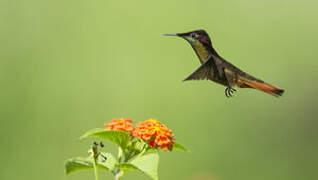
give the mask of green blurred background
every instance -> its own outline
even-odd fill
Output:
[[[119,1],[101,0],[93,1],[71,0],[44,1],[36,0],[0,0],[0,83],[1,152],[0,179],[65,180],[94,179],[92,171],[79,172],[66,177],[64,173],[64,160],[77,156],[86,156],[90,141],[81,141],[77,138],[90,128],[101,127],[113,118],[127,117],[136,121],[155,117],[172,129],[177,139],[189,148],[193,153],[174,152],[160,153],[159,179],[206,180],[297,180],[301,179],[312,180],[317,179],[318,144],[317,101],[317,78],[318,18],[317,1],[301,0],[278,0],[256,1],[252,0],[230,1],[169,1],[165,0],[157,1],[142,0],[138,1]],[[214,46],[219,54],[234,64],[259,78],[285,89],[286,92],[282,98],[275,98],[255,90],[241,89],[236,92],[234,98],[225,98],[224,87],[207,81],[182,82],[182,80],[195,70],[200,64],[194,52],[186,41],[177,38],[161,36],[165,33],[174,33],[190,31],[196,29],[206,29],[210,35]],[[138,172],[129,172],[124,179],[135,180],[150,179]],[[102,172],[101,179],[113,179],[110,174]],[[116,148],[107,142],[107,148],[114,152]]]

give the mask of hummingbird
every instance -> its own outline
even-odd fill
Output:
[[[168,34],[162,34],[168,36],[175,36],[180,37],[186,40],[191,45],[199,59],[201,66],[194,71],[194,72],[184,79],[184,81],[195,80],[204,80],[204,79],[213,81],[226,87],[225,90],[225,97],[232,97],[232,95],[236,90],[232,87],[247,88],[251,88],[256,89],[277,97],[282,95],[284,92],[284,90],[276,87],[257,78],[243,71],[226,60],[219,55],[213,47],[211,40],[209,36],[205,30],[196,30],[189,32],[184,33]]]

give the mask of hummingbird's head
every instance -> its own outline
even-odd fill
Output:
[[[172,36],[177,36],[182,38],[186,40],[195,48],[195,47],[199,47],[203,45],[205,47],[210,47],[212,44],[208,34],[204,31],[206,30],[197,30],[188,32],[184,33],[170,34],[165,34],[163,35]]]
[[[203,30],[196,30],[194,31],[187,32],[185,33],[169,34],[165,34],[163,35],[172,36],[176,36],[180,37],[184,39],[190,43],[192,47],[195,51],[199,58],[201,62],[204,62],[209,55],[209,54],[214,52],[214,49],[212,48],[212,44],[210,39],[207,33]]]

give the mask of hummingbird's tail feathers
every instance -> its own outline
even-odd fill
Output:
[[[277,97],[281,96],[284,92],[284,90],[276,87],[272,85],[265,82],[249,81],[244,81],[244,84],[249,87],[256,89],[257,89],[264,92],[272,95]]]

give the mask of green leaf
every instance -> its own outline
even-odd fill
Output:
[[[113,170],[115,166],[115,165],[117,162],[116,158],[110,153],[101,152],[100,154],[101,154],[98,159],[97,164],[105,167],[109,169],[109,170]],[[102,158],[106,157],[106,160]]]
[[[92,157],[88,157],[84,158],[82,157],[78,157],[76,158],[68,159],[65,163],[66,174],[68,175],[68,174],[81,170],[87,170],[92,169],[94,168],[93,161]],[[100,169],[109,170],[113,170],[117,161],[112,154],[108,153],[101,152],[101,154],[98,158],[97,163],[97,167]],[[103,158],[105,157],[106,159]]]
[[[75,158],[73,158],[66,161],[65,164],[66,173],[67,175],[74,172],[81,170],[86,170],[93,169],[93,161],[92,157],[85,158],[79,157]],[[108,168],[102,165],[98,164],[98,168],[108,170]]]
[[[96,128],[98,129],[94,129],[90,130],[87,132],[82,136],[81,135],[81,139],[89,137],[96,137],[104,140],[108,140],[116,144],[122,148],[124,150],[127,146],[130,140],[130,135],[127,133],[123,131],[103,130],[105,129]]]
[[[136,158],[131,161],[130,164],[137,168],[144,173],[151,177],[152,179],[157,180],[158,180],[158,172],[159,156],[157,152],[152,152]],[[133,169],[133,167],[130,167],[128,168]]]
[[[191,152],[189,150],[184,147],[184,146],[177,142],[174,142],[173,149],[174,150],[178,150],[182,151]]]
[[[143,172],[140,170],[135,166],[129,163],[123,163],[125,162],[122,163],[118,166],[116,167],[119,168],[123,171],[126,172],[130,170],[137,170]]]

